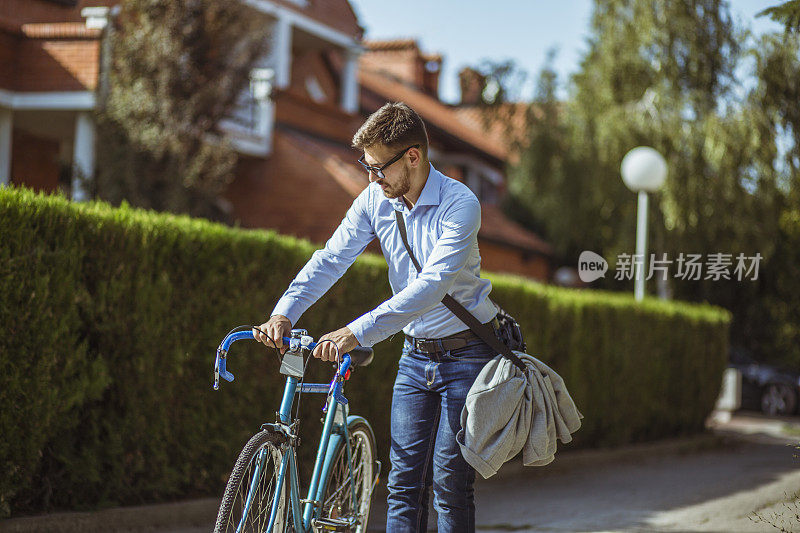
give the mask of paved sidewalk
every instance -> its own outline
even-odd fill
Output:
[[[709,433],[696,437],[643,444],[610,450],[559,451],[553,464],[539,468],[526,468],[515,462],[506,464],[497,476],[476,482],[477,530],[482,533],[519,532],[710,532],[727,533],[780,531],[768,523],[758,521],[757,514],[789,531],[800,531],[796,493],[800,490],[800,459],[794,446],[800,439],[800,418],[769,419],[754,413],[738,413],[728,420],[724,415],[709,418]],[[0,532],[46,531],[51,532],[105,532],[198,533],[212,530],[218,501],[211,499],[178,503],[114,509],[92,513],[68,513],[0,522]],[[375,496],[368,530],[384,531],[387,492],[382,481]],[[429,530],[435,530],[435,512],[431,506]]]
[[[800,531],[799,505],[793,505],[800,490],[800,459],[794,446],[800,439],[800,418],[770,419],[754,413],[736,415],[727,421],[725,415],[711,417],[708,423],[710,432],[703,436],[630,446],[611,450],[560,451],[554,462],[543,468],[527,468],[518,463],[505,465],[497,476],[476,482],[476,529],[482,533],[519,532],[696,532],[704,531],[724,533],[780,531],[766,522],[758,521],[756,513],[789,531]],[[381,531],[385,507],[385,499],[376,498],[370,530]],[[436,531],[435,511],[431,508],[429,531]]]
[[[485,481],[477,488],[478,524],[483,532],[516,531],[610,532],[703,531],[724,533],[778,531],[768,523],[755,521],[757,512],[774,523],[784,525],[787,531],[800,531],[800,522],[792,516],[798,509],[784,508],[780,501],[795,502],[800,484],[800,464],[793,456],[796,450],[782,442],[729,442],[724,448],[679,451],[675,453],[632,454],[617,461],[577,465],[563,472],[541,475],[535,478],[527,476]]]

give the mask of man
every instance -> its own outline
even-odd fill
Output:
[[[441,174],[428,162],[428,140],[425,126],[417,113],[403,103],[388,103],[371,115],[354,136],[353,146],[365,153],[359,161],[369,174],[370,184],[355,200],[343,220],[323,249],[316,251],[279,300],[268,321],[259,327],[267,334],[255,333],[258,340],[271,347],[273,340],[283,353],[282,340],[304,311],[320,298],[341,276],[376,236],[389,266],[392,297],[348,325],[321,337],[319,341],[331,339],[343,354],[357,346],[372,346],[402,329],[407,337],[393,390],[391,413],[391,440],[387,532],[426,531],[429,488],[432,484],[439,532],[474,532],[473,470],[463,458],[455,437],[460,428],[460,415],[468,391],[484,364],[497,355],[440,302],[447,292],[484,324],[493,320],[497,310],[488,298],[491,282],[480,278],[480,259],[477,242],[481,214],[479,201],[466,186]],[[405,249],[394,213],[402,212],[410,246],[422,269],[418,274]],[[326,361],[335,361],[337,351],[331,343],[323,343],[312,355]]]

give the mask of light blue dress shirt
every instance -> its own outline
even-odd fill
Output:
[[[477,239],[481,218],[480,203],[473,193],[463,184],[442,174],[431,165],[426,183],[416,204],[409,210],[401,198],[387,199],[377,183],[372,183],[356,198],[339,226],[323,248],[315,252],[290,285],[271,313],[284,315],[295,325],[302,314],[326,292],[339,279],[376,236],[389,266],[389,280],[393,296],[371,311],[357,318],[347,325],[362,346],[372,346],[401,330],[410,336],[424,338],[441,338],[469,328],[440,302],[447,292],[484,324],[496,315],[496,308],[488,298],[492,283],[480,277],[480,258]],[[395,218],[395,209],[403,213],[410,247],[423,269],[417,272],[406,251]]]

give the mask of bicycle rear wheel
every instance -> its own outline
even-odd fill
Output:
[[[326,479],[321,517],[327,518],[356,521],[356,525],[350,531],[357,533],[364,533],[367,529],[373,484],[375,476],[376,450],[374,434],[368,424],[358,421],[348,427],[352,457],[353,488],[350,483],[351,479],[346,446],[342,440]]]
[[[250,532],[261,532],[266,530],[274,502],[277,497],[277,513],[272,531],[280,533],[293,530],[290,507],[287,497],[288,472],[279,493],[277,485],[278,476],[283,455],[281,445],[285,440],[284,435],[268,430],[263,430],[250,439],[240,454],[228,481],[218,514],[214,532],[219,533]]]

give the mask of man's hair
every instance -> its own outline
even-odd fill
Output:
[[[361,150],[377,144],[382,144],[390,148],[400,150],[419,143],[423,157],[427,159],[428,147],[428,139],[425,125],[417,113],[405,103],[398,102],[396,103],[388,103],[369,116],[353,137],[352,146],[357,149]]]

